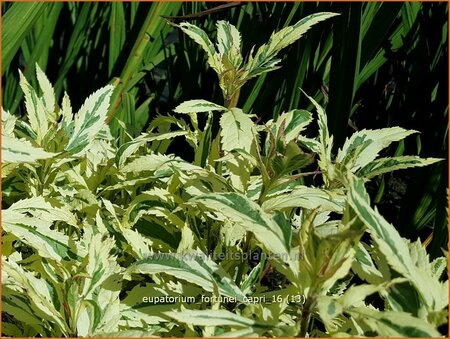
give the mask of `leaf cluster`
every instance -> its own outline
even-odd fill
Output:
[[[325,110],[310,96],[315,112],[297,109],[282,113],[274,120],[259,125],[253,116],[229,103],[223,106],[201,99],[187,101],[174,108],[174,115],[158,116],[151,122],[147,131],[125,143],[115,144],[106,121],[114,86],[103,87],[88,97],[78,112],[73,114],[68,94],[58,105],[52,85],[37,66],[38,91],[21,77],[27,112],[26,119],[18,119],[4,110],[2,117],[3,240],[2,263],[4,334],[10,336],[70,336],[249,337],[332,336],[439,337],[438,327],[447,322],[448,281],[443,277],[447,261],[445,257],[430,260],[423,243],[407,241],[371,204],[364,184],[380,174],[415,166],[427,166],[441,159],[410,156],[380,157],[382,149],[416,132],[397,127],[358,131],[350,136],[335,155]],[[235,77],[226,78],[225,67],[241,68],[239,33],[230,23],[219,22],[218,51],[211,49],[206,36],[192,25],[180,24],[181,29],[206,48],[209,60],[218,72],[225,98],[243,84]],[[318,13],[273,35],[244,66],[250,76],[274,69],[278,51],[295,41],[312,25],[333,15]],[[174,138],[182,138],[194,151],[195,161],[189,162],[167,152]],[[311,175],[321,176],[323,185],[311,187],[304,179]],[[305,137],[304,130],[315,121],[317,125],[317,137]],[[213,119],[219,119],[220,131],[215,137],[212,132]]]

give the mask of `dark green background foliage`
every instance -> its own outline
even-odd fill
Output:
[[[243,55],[248,55],[253,47],[266,42],[272,31],[280,29],[311,13],[327,11],[342,13],[339,17],[313,28],[302,40],[288,48],[283,58],[281,69],[256,78],[243,87],[238,105],[246,112],[257,114],[264,122],[292,108],[306,108],[310,103],[298,88],[303,89],[326,107],[331,131],[338,148],[354,129],[399,126],[421,132],[390,151],[390,155],[415,154],[425,157],[448,158],[448,6],[447,2],[421,3],[291,3],[240,3],[188,19],[213,36],[217,20],[228,20],[243,33]],[[155,116],[170,114],[175,106],[185,100],[200,98],[222,104],[222,97],[215,73],[206,65],[204,52],[191,40],[161,17],[193,15],[225,3],[143,3],[133,2],[98,3],[92,2],[42,3],[2,3],[3,19],[2,59],[3,107],[20,116],[25,110],[20,104],[23,95],[18,85],[18,69],[22,70],[26,78],[32,79],[37,62],[53,83],[60,101],[65,90],[69,92],[75,110],[90,93],[110,82],[117,84],[109,114],[112,130],[120,143],[127,140],[127,135],[114,117],[123,121],[128,133],[136,137]],[[432,239],[428,249],[433,257],[441,254],[441,248],[446,246],[448,237],[446,209],[448,161],[432,166],[387,174],[373,181],[368,188],[382,214],[397,226],[402,235],[411,238]],[[185,158],[190,156],[175,149],[169,149]]]

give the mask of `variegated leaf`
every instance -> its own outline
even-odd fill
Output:
[[[383,280],[383,276],[381,272],[376,267],[368,250],[364,246],[362,242],[358,246],[355,256],[355,260],[352,265],[352,270],[362,279],[372,284],[380,284]]]
[[[97,333],[96,332],[95,337],[104,338],[161,338],[154,332],[158,332],[160,331],[152,330],[147,331],[139,330],[122,330],[124,331],[114,332]]]
[[[324,178],[325,182],[332,181],[334,178],[334,168],[332,164],[331,156],[331,152],[333,147],[333,137],[329,134],[327,118],[326,114],[324,110],[314,99],[303,92],[313,104],[317,110],[318,116],[319,135],[318,140],[318,146],[318,151],[320,159],[319,159],[318,163],[321,169],[324,174]]]
[[[60,312],[56,309],[51,296],[51,288],[45,280],[37,278],[30,272],[25,270],[15,262],[2,257],[2,273],[4,272],[6,280],[10,282],[14,280],[14,284],[20,286],[24,292],[23,296],[31,306],[36,315],[46,320],[51,322],[60,329],[63,334],[68,335],[69,330],[64,318]]]
[[[389,146],[392,142],[399,141],[416,132],[413,130],[408,130],[398,127],[392,127],[390,128],[386,128],[374,130],[362,130],[355,133],[348,139],[345,142],[342,148],[338,152],[335,161],[345,166],[353,172],[365,166],[374,160],[378,155],[380,151]]]
[[[369,229],[372,237],[377,244],[391,267],[405,277],[408,278],[419,293],[423,301],[428,308],[432,310],[440,310],[443,305],[442,300],[442,284],[433,275],[416,265],[412,258],[407,244],[407,240],[402,238],[396,229],[381,216],[377,210],[371,208],[369,197],[364,187],[363,179],[354,177],[350,173],[348,177],[350,182],[349,193],[349,203],[359,217],[366,225]]]
[[[42,99],[38,95],[32,86],[28,82],[19,70],[20,81],[20,85],[24,93],[27,116],[31,126],[31,128],[36,135],[36,141],[39,145],[41,143],[49,128],[47,116],[44,103]]]
[[[440,333],[430,324],[424,319],[415,317],[408,313],[387,311],[382,312],[368,307],[356,307],[347,311],[358,323],[363,323],[380,336],[383,337],[441,337]]]
[[[222,20],[217,22],[217,46],[219,53],[222,58],[226,56],[236,70],[239,68],[242,62],[241,47],[241,36],[240,32],[236,28],[236,27],[228,22]]]
[[[202,99],[194,99],[196,100],[192,100],[186,101],[177,106],[174,110],[174,112],[181,113],[186,113],[184,114],[193,113],[207,112],[216,111],[224,111],[227,109],[224,107],[216,104]]]
[[[116,166],[121,167],[131,155],[135,153],[139,148],[149,142],[160,140],[165,140],[179,136],[188,134],[186,131],[175,131],[171,132],[157,134],[151,134],[149,133],[140,135],[139,137],[133,139],[133,140],[123,144],[120,146],[116,154]]]
[[[262,205],[262,209],[267,212],[286,209],[289,208],[296,208],[300,207],[308,209],[317,209],[320,211],[330,211],[342,213],[345,205],[345,197],[342,192],[334,191],[330,191],[313,187],[300,186],[295,188],[290,192],[277,195],[266,200]]]
[[[278,325],[275,323],[264,323],[255,321],[255,320],[243,317],[229,311],[223,310],[184,310],[181,312],[164,312],[168,316],[175,319],[180,322],[200,326],[220,326],[243,327],[249,327],[271,328]]]
[[[203,50],[207,53],[208,59],[208,64],[219,74],[223,72],[223,67],[221,61],[215,48],[213,44],[208,37],[205,31],[198,27],[186,22],[182,22],[179,26],[184,33],[186,34],[202,47]]]
[[[36,163],[37,160],[48,159],[55,157],[58,153],[54,153],[46,152],[44,149],[35,147],[28,141],[24,139],[18,139],[14,137],[5,135],[2,134],[2,161],[5,163]]]
[[[61,123],[60,124],[61,128],[65,131],[66,135],[68,136],[72,135],[74,126],[72,109],[70,99],[67,93],[65,92],[62,100],[60,113],[62,117]]]
[[[395,170],[404,169],[415,167],[421,167],[429,165],[437,162],[442,161],[442,159],[432,158],[422,158],[415,156],[397,156],[399,157],[381,158],[373,161],[369,163],[362,168],[357,172],[357,175],[364,178],[369,179],[381,174],[390,172]]]
[[[58,117],[57,116],[55,104],[55,95],[54,90],[50,82],[47,77],[41,69],[37,63],[36,66],[36,74],[39,85],[42,91],[41,99],[44,105],[44,106],[48,120],[52,123],[56,123]]]
[[[37,312],[29,302],[23,298],[24,289],[18,288],[16,282],[8,276],[4,269],[2,271],[2,313],[14,316],[15,321],[26,324],[32,328],[38,333],[44,333],[46,325],[42,318],[36,314]],[[2,324],[2,332],[7,333],[9,332],[5,328],[5,321]],[[23,329],[18,329],[20,332],[19,336],[23,335]]]
[[[12,137],[14,136],[14,129],[16,125],[17,118],[13,115],[11,114],[2,108],[1,112],[2,126],[2,135],[4,135]]]
[[[293,43],[302,37],[311,27],[320,22],[339,14],[336,13],[320,12],[308,16],[302,19],[295,24],[284,28],[271,36],[268,43],[261,46],[257,51],[254,57],[251,58],[246,66],[246,71],[248,72],[248,76],[251,77],[264,73],[273,69],[278,61],[275,58],[279,51]]]
[[[307,149],[314,153],[319,154],[320,150],[320,144],[317,140],[305,137],[301,135],[296,139],[300,142],[301,146],[302,145]]]
[[[165,315],[164,317],[164,312],[179,308],[184,304],[194,304],[200,295],[204,295],[204,291],[201,287],[174,281],[173,280],[168,283],[147,283],[143,286],[139,285],[133,288],[122,301],[121,306],[121,312],[122,318],[120,322],[122,326],[125,325],[131,328],[139,328],[143,322],[150,324],[157,324],[169,321]]]
[[[88,248],[87,263],[85,268],[88,278],[84,286],[83,295],[87,298],[92,298],[95,293],[99,293],[95,289],[100,286],[103,282],[114,274],[118,274],[121,270],[116,261],[116,257],[111,254],[111,252],[116,244],[113,238],[106,238],[101,234],[95,234],[88,242]]]
[[[86,173],[88,177],[97,172],[100,165],[107,166],[108,161],[114,158],[116,150],[112,145],[112,141],[109,137],[103,138],[98,137],[93,140],[90,144],[85,153],[88,165]]]
[[[323,295],[318,298],[317,303],[317,310],[320,317],[327,329],[328,330],[336,328],[338,323],[335,319],[342,313],[343,309],[341,305],[335,300],[329,296]]]
[[[293,43],[303,36],[310,28],[320,22],[339,15],[338,13],[324,12],[319,12],[307,16],[291,26],[286,27],[282,29],[278,32],[272,35],[267,45],[267,54],[271,55],[277,52]]]
[[[199,252],[191,252],[189,253],[176,254],[174,253],[160,253],[150,254],[145,258],[136,262],[126,270],[127,274],[135,273],[146,274],[164,273],[189,282],[202,287],[206,291],[213,293],[216,285],[221,295],[243,301],[245,296],[242,292],[234,283],[222,267],[218,265],[204,254]]]
[[[231,151],[235,149],[242,149],[250,153],[254,135],[254,124],[248,115],[247,115],[237,108],[232,108],[223,114],[220,120],[222,143],[222,149],[225,151]]]
[[[189,203],[202,205],[206,210],[215,212],[225,218],[242,226],[245,230],[253,233],[258,241],[270,252],[280,257],[283,262],[290,263],[291,261],[289,250],[291,237],[291,229],[284,229],[268,214],[261,209],[258,205],[243,195],[236,193],[218,193],[214,194],[208,194],[192,198]]]
[[[40,256],[44,258],[54,259],[58,262],[72,258],[76,258],[76,251],[68,236],[51,228],[52,223],[56,221],[62,221],[74,226],[76,225],[76,220],[72,214],[66,210],[59,208],[53,207],[41,197],[37,197],[29,199],[25,199],[15,203],[5,210],[2,210],[2,227],[5,232],[13,235],[31,247],[35,249]]]
[[[75,117],[73,130],[67,145],[66,145],[65,149],[72,154],[81,155],[88,147],[90,143],[94,140],[97,135],[105,126],[105,119],[106,119],[109,106],[109,100],[114,89],[112,85],[108,85],[97,91],[88,97]]]
[[[190,164],[192,163],[187,162],[180,158],[173,155],[150,154],[138,157],[126,164],[121,170],[125,173],[134,172],[132,173],[147,172],[154,172],[155,177],[162,177],[171,175],[175,170],[186,171],[201,169],[200,167]]]
[[[311,113],[305,110],[296,109],[282,114],[277,120],[274,127],[274,131],[277,139],[281,139],[286,146],[290,141],[296,140],[300,134],[312,120]]]
[[[128,228],[136,224],[141,217],[147,215],[154,216],[161,220],[162,219],[167,219],[173,227],[183,227],[184,223],[182,219],[178,213],[173,213],[173,211],[176,207],[175,198],[171,193],[163,189],[155,188],[151,190],[143,192],[130,202],[123,216],[122,225]],[[158,233],[158,239],[168,242],[170,245],[175,246],[173,237],[167,226]]]
[[[121,317],[119,296],[122,282],[121,269],[117,263],[117,259],[112,253],[115,247],[115,241],[104,234],[98,233],[93,236],[85,232],[84,239],[88,251],[84,260],[82,270],[77,274],[85,279],[83,283],[80,287],[76,285],[72,297],[75,302],[74,307],[77,317],[77,334],[80,336],[93,336],[97,333],[118,331],[119,325],[119,321]],[[79,289],[83,288],[82,299],[79,295]]]
[[[123,228],[121,231],[124,237],[130,246],[131,254],[138,259],[142,259],[145,255],[149,253],[150,247],[154,242],[148,238],[144,237],[143,235],[136,231],[127,228]]]

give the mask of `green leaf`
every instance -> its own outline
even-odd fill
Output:
[[[144,95],[146,100],[142,100],[142,104],[135,111],[136,115],[131,115],[123,100],[130,102],[136,102],[142,97],[138,89],[143,83],[143,77],[146,72],[169,58],[172,43],[166,37],[173,31],[163,16],[176,15],[181,8],[182,2],[155,2],[150,4],[134,3],[129,6],[124,5],[127,28],[125,33],[122,23],[116,23],[109,29],[105,22],[111,20],[112,13],[108,11],[112,6],[104,6],[102,25],[104,35],[114,35],[114,39],[117,44],[105,44],[114,55],[120,55],[119,61],[114,66],[112,71],[116,72],[116,68],[121,70],[118,83],[111,98],[111,103],[107,120],[111,127],[112,136],[123,138],[123,132],[118,123],[119,119],[127,125],[135,121],[137,125],[132,125],[138,132],[143,128],[148,117],[149,111],[148,105],[151,100],[148,95]],[[98,20],[93,14],[88,12],[88,16],[83,22],[88,25],[84,30],[90,30],[90,20],[94,21]],[[80,42],[85,44],[85,34],[81,34]],[[123,41],[125,47],[120,50],[116,50],[120,46]],[[88,46],[95,56],[96,49]],[[124,40],[120,41],[120,37],[121,33]],[[142,16],[136,13],[144,13]],[[93,28],[96,24],[91,24]],[[106,61],[103,65],[107,65]]]
[[[331,59],[328,78],[329,94],[326,94],[330,101],[327,103],[328,123],[328,128],[333,135],[335,144],[341,146],[344,140],[348,122],[352,107],[358,72],[360,68],[360,60],[362,35],[360,34],[361,28],[363,3],[345,4],[343,3],[333,6],[335,10],[340,12],[341,16],[334,22],[332,36],[332,47],[329,58]]]
[[[105,122],[109,106],[109,100],[114,88],[111,84],[98,90],[88,97],[75,117],[73,130],[65,150],[73,154],[81,155],[88,149],[89,145],[106,125]]]
[[[206,112],[217,111],[223,111],[228,110],[224,107],[216,104],[202,99],[194,99],[196,100],[192,100],[186,101],[179,105],[174,109],[174,112],[181,113],[187,113],[185,114],[192,113]]]
[[[146,274],[164,273],[200,286],[206,291],[210,292],[214,292],[214,286],[218,287],[220,294],[243,302],[245,296],[222,268],[201,252],[190,252],[181,254],[169,253],[154,253],[139,261],[130,266],[126,271],[127,274],[135,273]]]
[[[2,33],[2,75],[7,70],[14,56],[19,49],[23,41],[33,26],[37,19],[41,16],[43,11],[51,4],[35,2],[28,3],[13,3],[11,7],[3,14]]]

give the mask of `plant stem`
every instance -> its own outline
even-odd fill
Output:
[[[151,37],[155,37],[157,34],[156,30],[164,19],[160,16],[163,15],[171,14],[173,10],[179,11],[178,9],[181,5],[166,4],[166,3],[161,2],[159,3],[153,3],[144,22],[134,45],[127,60],[124,68],[120,76],[120,81],[115,89],[110,101],[111,103],[106,122],[110,124],[113,120],[121,104],[123,94],[128,90],[129,82],[133,77],[141,68],[147,47],[151,45]]]
[[[311,311],[313,303],[313,297],[311,296],[306,299],[306,300],[302,309],[301,313],[300,326],[300,330],[298,336],[299,337],[305,338],[305,337],[307,333],[311,317]]]
[[[250,242],[254,233],[247,231],[245,238],[245,242],[243,248],[243,253],[244,253],[248,254],[250,247]],[[241,262],[238,267],[238,270],[235,283],[237,284],[235,285],[239,285],[242,279],[243,273],[244,273],[245,263],[246,262],[242,261]],[[248,257],[248,255],[245,256]]]
[[[49,164],[48,160],[43,160],[42,162],[42,166],[41,170],[39,174],[39,181],[38,192],[41,197],[43,195],[45,186],[46,186],[49,168]]]
[[[239,99],[240,94],[240,90],[238,90],[229,98],[224,98],[224,106],[227,108],[231,108],[236,107]]]

